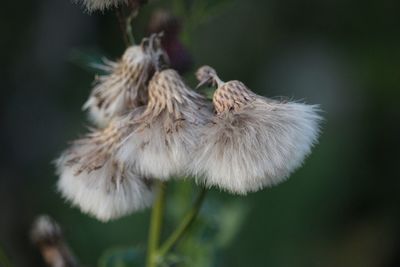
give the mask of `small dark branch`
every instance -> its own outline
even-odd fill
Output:
[[[116,9],[116,14],[118,21],[120,29],[122,33],[124,44],[127,46],[129,46],[129,42],[128,38],[126,34],[126,28],[125,17],[121,8],[117,8],[119,9]]]
[[[132,28],[132,23],[133,19],[137,16],[142,5],[146,4],[148,0],[129,0],[127,3],[127,10],[122,7],[121,7],[116,10],[116,14],[123,37],[124,42],[127,47],[134,44],[135,42],[133,35]]]
[[[141,7],[142,6],[148,2],[147,0],[129,0],[128,2],[129,12],[128,16],[126,18],[126,26],[125,31],[128,39],[131,45],[135,43],[132,30],[132,22],[137,16]]]
[[[79,265],[65,241],[60,227],[53,219],[46,215],[42,215],[37,218],[34,222],[31,231],[31,238],[33,242],[39,249],[47,265],[51,267],[79,267]]]

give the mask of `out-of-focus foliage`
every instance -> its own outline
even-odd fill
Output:
[[[128,267],[145,266],[145,260],[144,253],[143,249],[129,248],[112,248],[114,249],[109,249],[105,251],[99,260],[98,267]]]
[[[188,233],[181,241],[178,245],[176,250],[170,256],[182,266],[191,266],[195,267],[206,266],[218,266],[219,256],[222,252],[231,242],[235,241],[235,237],[242,226],[245,219],[247,205],[241,202],[233,200],[229,201],[222,201],[212,196],[208,196],[196,221]],[[171,225],[177,225],[182,218],[183,214],[190,206],[189,200],[191,195],[195,195],[195,190],[187,183],[185,184],[175,184],[169,200],[168,220]]]

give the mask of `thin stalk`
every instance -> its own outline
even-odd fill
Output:
[[[134,18],[136,18],[139,12],[139,10],[142,4],[146,3],[148,1],[138,0],[132,0],[128,2],[128,7],[129,5],[130,12],[126,19],[126,24],[125,26],[127,38],[130,44],[131,45],[135,44],[135,41],[132,30],[132,22]]]
[[[126,30],[126,34],[129,44],[131,45],[135,44],[135,41],[132,30],[132,23],[133,19],[137,16],[138,12],[137,8],[135,11],[134,9],[126,19],[126,24],[125,28]]]
[[[130,44],[130,40],[129,42],[127,35],[126,34],[126,24],[125,19],[123,13],[121,9],[117,9],[116,12],[116,16],[118,20],[119,26],[121,30],[122,34],[122,37],[125,45],[127,48]]]
[[[166,191],[165,193],[166,186],[163,182],[159,181],[157,185],[157,192],[155,202],[152,209],[151,215],[151,219],[149,233],[148,243],[147,258],[147,262],[146,267],[157,267],[157,251],[159,243],[161,232],[162,227],[164,210],[165,199]]]
[[[202,187],[193,205],[186,215],[184,217],[180,224],[163,244],[160,248],[158,252],[158,257],[160,257],[164,256],[177,244],[187,231],[190,227],[196,218],[199,212],[204,199],[206,194],[206,189]]]

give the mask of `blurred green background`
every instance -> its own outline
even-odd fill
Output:
[[[400,156],[400,16],[400,0],[367,1],[347,0],[275,0],[185,1],[155,1],[144,7],[134,25],[135,35],[140,37],[145,35],[150,15],[158,7],[168,8],[182,20],[181,40],[192,58],[195,67],[185,75],[194,87],[193,69],[206,63],[216,68],[223,80],[239,79],[259,94],[267,96],[285,96],[321,105],[325,119],[320,142],[302,167],[285,183],[242,198],[211,189],[198,223],[178,250],[192,259],[188,266],[346,267],[400,267]],[[62,200],[55,190],[56,177],[51,162],[67,146],[67,142],[84,133],[88,124],[81,107],[90,91],[93,74],[87,67],[87,59],[103,56],[114,59],[123,53],[124,45],[114,12],[85,14],[81,7],[66,0],[39,0],[35,1],[5,1],[0,10],[1,91],[0,172],[0,247],[15,266],[44,266],[39,253],[29,241],[29,229],[35,215],[48,213],[61,224],[70,245],[84,266],[95,266],[116,248],[145,248],[149,217],[148,211],[105,224],[88,217]],[[171,186],[166,231],[170,231],[196,189],[189,181]]]

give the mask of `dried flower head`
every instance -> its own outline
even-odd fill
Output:
[[[77,2],[81,2],[85,7],[88,12],[97,11],[102,11],[106,9],[113,8],[119,6],[128,2],[128,0],[74,0]]]
[[[147,102],[147,84],[152,72],[152,59],[150,50],[153,42],[155,42],[156,37],[154,35],[150,38],[144,38],[140,45],[135,45],[128,48],[122,57],[118,62],[106,61],[103,67],[109,74],[102,76],[96,77],[95,84],[90,96],[83,108],[89,110],[90,117],[95,124],[99,126],[106,126],[113,117],[120,115],[133,108],[143,105]]]
[[[304,159],[311,151],[312,146],[316,143],[319,132],[319,123],[322,119],[318,114],[318,106],[294,102],[286,102],[273,100],[257,95],[251,91],[241,81],[234,81],[224,82],[219,79],[214,69],[208,66],[203,66],[196,72],[201,84],[210,83],[218,86],[213,97],[213,102],[216,114],[211,123],[202,128],[202,138],[195,152],[191,167],[192,171],[198,176],[203,177],[201,181],[210,186],[217,186],[232,193],[243,194],[261,189],[281,182],[286,178],[297,168],[301,165]]]
[[[82,3],[85,7],[88,12],[99,11],[103,11],[107,9],[118,7],[124,4],[128,5],[131,10],[136,10],[142,5],[148,2],[148,0],[74,0],[74,1]]]
[[[126,125],[130,125],[126,119],[112,121],[108,127],[100,130],[94,131],[94,130],[83,138],[73,142],[72,146],[57,160],[57,172],[60,177],[58,183],[58,189],[67,200],[71,201],[73,205],[79,206],[82,211],[90,214],[103,221],[119,218],[130,213],[147,207],[151,205],[153,197],[153,192],[150,182],[127,167],[114,156],[123,138],[126,134]],[[131,115],[135,116],[144,110],[138,107]]]
[[[191,151],[198,139],[198,127],[207,123],[212,115],[211,111],[211,107],[203,96],[195,92],[188,87],[176,71],[171,69],[165,69],[155,73],[148,86],[149,97],[149,101],[145,110],[138,120],[132,120],[131,132],[122,145],[119,151],[119,158],[121,162],[125,162],[128,166],[144,176],[160,179],[166,179],[176,175],[181,175],[185,172],[185,167],[190,159]]]
[[[31,238],[33,242],[40,250],[44,259],[49,266],[59,267],[63,267],[67,266],[71,267],[75,267],[79,266],[77,261],[73,255],[71,251],[65,242],[62,233],[60,226],[50,217],[46,215],[41,215],[35,219],[31,231]]]
[[[45,215],[41,215],[34,221],[31,232],[31,237],[32,241],[36,244],[54,244],[60,242],[62,239],[62,232],[58,224],[52,219],[49,216]]]

